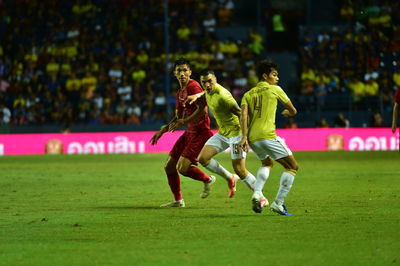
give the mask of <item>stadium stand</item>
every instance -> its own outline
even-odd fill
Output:
[[[164,31],[165,27],[164,0],[120,0],[116,1],[94,0],[57,1],[45,0],[2,0],[0,7],[0,132],[22,132],[142,130],[154,129],[169,119],[167,109],[174,105],[174,92],[177,86],[173,78],[167,79],[165,73]],[[323,118],[333,127],[335,115],[344,113],[352,126],[368,126],[372,115],[378,112],[383,118],[383,125],[388,126],[394,88],[400,85],[400,60],[399,56],[400,40],[399,11],[399,1],[325,1],[335,7],[323,17],[318,11],[318,1],[285,1],[285,6],[278,1],[257,1],[251,8],[242,0],[199,1],[195,0],[170,0],[168,8],[170,62],[181,56],[191,59],[196,72],[205,67],[213,67],[224,86],[230,89],[239,102],[245,91],[256,83],[253,63],[261,58],[270,57],[279,62],[281,67],[281,83],[300,111],[295,121],[298,127],[314,127]],[[278,121],[278,127],[284,127],[285,120]]]

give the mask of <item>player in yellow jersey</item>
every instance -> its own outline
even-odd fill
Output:
[[[282,215],[290,215],[283,204],[286,197],[292,185],[299,166],[291,152],[282,139],[277,136],[275,123],[277,106],[278,101],[283,104],[285,108],[282,113],[283,116],[293,116],[298,112],[286,94],[281,87],[277,86],[278,80],[278,66],[270,60],[262,60],[257,66],[257,73],[259,80],[256,86],[244,94],[241,104],[241,117],[242,139],[240,142],[241,148],[248,149],[248,143],[252,149],[260,160],[262,164],[257,173],[257,180],[254,187],[254,191],[252,199],[254,211],[261,212],[263,195],[262,190],[267,179],[274,160],[280,163],[285,169],[281,176],[279,189],[274,202],[270,204],[270,209],[275,212]]]
[[[218,84],[215,74],[212,70],[206,69],[200,73],[200,83],[205,91],[196,95],[188,96],[189,103],[193,103],[196,99],[205,95],[207,104],[217,122],[219,131],[206,142],[199,155],[199,162],[208,170],[221,176],[227,180],[230,191],[228,196],[232,197],[236,191],[235,187],[237,176],[232,174],[219,164],[213,157],[217,154],[229,148],[231,149],[231,153],[232,165],[236,173],[239,177],[249,188],[253,190],[254,183],[256,179],[245,167],[246,152],[243,151],[239,145],[241,138],[240,122],[239,119],[241,110],[236,101],[228,90]]]

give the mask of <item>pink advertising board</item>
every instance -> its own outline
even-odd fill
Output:
[[[182,130],[172,133],[166,133],[155,146],[150,145],[149,140],[155,132],[125,132],[103,133],[27,134],[0,134],[0,155],[20,155],[53,153],[76,154],[128,153],[164,153],[169,151],[177,139],[182,134]],[[399,140],[398,133],[392,134],[390,128],[352,128],[344,129],[328,128],[324,129],[308,128],[306,129],[278,129],[277,132],[280,137],[284,139],[292,151],[315,151],[338,150],[366,151],[373,150],[399,150]]]

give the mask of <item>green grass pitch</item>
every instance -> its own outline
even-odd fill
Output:
[[[287,217],[277,215],[266,209],[259,215],[251,211],[251,192],[239,181],[237,194],[231,199],[227,198],[227,186],[224,180],[218,177],[209,198],[205,199],[199,197],[203,184],[181,176],[182,189],[187,208],[162,209],[157,206],[172,200],[163,169],[167,154],[107,155],[11,156],[0,158],[0,265],[278,265],[394,265],[400,263],[400,152],[295,152],[301,168],[285,204],[294,215]],[[282,167],[276,163],[265,186],[264,192],[271,202],[276,193]],[[259,165],[254,154],[249,154],[247,164],[250,171],[255,174]],[[228,154],[220,154],[216,158],[230,170],[232,169]]]

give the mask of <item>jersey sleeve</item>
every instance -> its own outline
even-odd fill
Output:
[[[289,102],[290,100],[286,93],[284,91],[280,86],[277,86],[277,92],[278,100],[283,104],[285,104]]]
[[[394,98],[394,103],[396,103],[400,104],[400,88],[398,88],[395,93]]]
[[[228,90],[226,90],[221,93],[222,94],[221,96],[223,99],[222,103],[223,102],[229,110],[233,107],[237,105],[237,103],[236,101]]]
[[[198,82],[190,82],[188,85],[187,89],[188,91],[188,95],[192,95],[203,92],[203,90]]]

